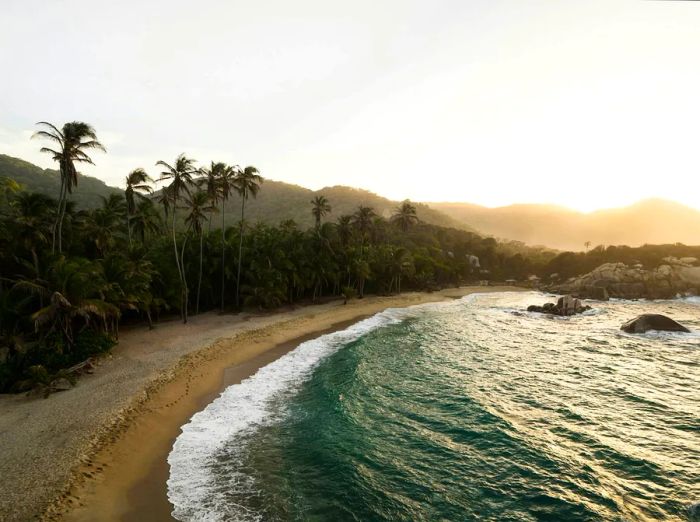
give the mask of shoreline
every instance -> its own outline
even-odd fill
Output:
[[[409,293],[391,297],[370,297],[343,305],[342,300],[264,315],[219,316],[211,313],[199,316],[189,324],[168,323],[157,326],[153,331],[129,331],[108,359],[116,359],[133,372],[141,357],[160,357],[152,369],[145,368],[139,377],[118,374],[108,363],[100,364],[93,375],[84,376],[75,388],[38,403],[51,417],[49,403],[54,399],[68,400],[71,393],[82,388],[85,396],[100,385],[99,378],[123,377],[116,391],[123,395],[95,399],[95,405],[105,410],[103,414],[75,428],[71,419],[49,419],[41,425],[50,436],[54,430],[78,430],[82,436],[65,442],[68,450],[55,455],[51,447],[14,448],[28,464],[32,462],[32,451],[56,460],[65,478],[53,477],[55,483],[21,491],[28,506],[13,506],[6,520],[37,518],[44,520],[172,520],[166,485],[169,470],[166,459],[182,425],[215,398],[227,386],[239,382],[292,349],[305,340],[344,328],[363,318],[389,308],[441,301],[481,292],[527,291],[523,288],[474,286],[443,290],[433,293]],[[21,423],[17,426],[0,426],[0,442],[8,433],[22,431]],[[20,412],[33,407],[20,404],[17,408]],[[26,491],[33,491],[36,496],[27,500]],[[53,469],[42,469],[44,475],[51,475]]]

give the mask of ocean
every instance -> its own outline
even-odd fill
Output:
[[[169,456],[168,494],[177,520],[276,521],[299,520],[368,521],[397,520],[591,521],[700,520],[700,349],[700,302],[696,299],[648,302],[590,302],[594,309],[576,317],[556,318],[524,311],[527,306],[554,300],[542,293],[474,294],[455,301],[385,311],[345,329],[304,343],[239,384],[231,386],[184,426]],[[693,330],[690,334],[652,332],[632,336],[618,330],[624,321],[646,312],[667,314]]]

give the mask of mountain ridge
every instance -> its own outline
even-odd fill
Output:
[[[482,234],[524,242],[530,245],[543,245],[561,250],[581,251],[599,245],[630,245],[681,243],[692,245],[700,244],[700,212],[683,204],[660,198],[647,198],[623,207],[601,209],[586,213],[556,205],[546,204],[516,204],[492,208],[469,203],[465,204],[450,202],[430,202],[429,205],[456,219],[467,223]]]

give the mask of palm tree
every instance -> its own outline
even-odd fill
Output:
[[[181,193],[189,194],[191,185],[193,184],[193,176],[196,172],[193,159],[187,158],[184,154],[180,154],[177,158],[173,166],[163,161],[158,161],[155,165],[165,167],[158,181],[170,181],[170,184],[166,187],[167,193],[162,196],[162,201],[167,210],[171,209],[172,236],[176,265],[180,276],[182,292],[181,301],[181,311],[183,322],[187,323],[187,285],[183,261],[182,263],[178,251],[176,231],[176,217],[177,203]],[[186,238],[183,242],[183,254],[184,252],[184,245]]]
[[[189,195],[186,200],[187,208],[189,212],[185,220],[185,224],[199,237],[199,270],[195,313],[199,315],[199,308],[202,278],[203,258],[203,223],[208,220],[211,213],[215,208],[207,191],[202,190]]]
[[[262,183],[263,179],[256,168],[252,166],[247,166],[235,176],[233,187],[241,198],[241,219],[240,224],[239,247],[236,296],[236,307],[239,308],[240,304],[240,281],[242,261],[242,250],[244,230],[245,203],[250,195],[256,197]]]
[[[341,241],[341,246],[346,247],[350,240],[352,233],[352,224],[353,218],[349,215],[341,215],[337,221],[338,234]]]
[[[361,257],[363,253],[365,241],[367,236],[373,225],[376,214],[371,207],[359,206],[352,218],[353,224],[360,234],[361,242]]]
[[[200,186],[204,186],[207,194],[214,205],[220,200],[221,204],[222,223],[221,230],[221,312],[223,312],[225,307],[225,206],[232,192],[234,186],[235,178],[238,173],[238,167],[231,167],[221,162],[216,163],[212,162],[210,168],[200,170],[204,176],[200,182]],[[211,227],[211,214],[210,216],[209,226]]]
[[[125,196],[127,207],[127,225],[129,245],[131,248],[132,240],[131,220],[136,211],[136,197],[145,198],[144,194],[153,192],[153,188],[147,184],[153,181],[142,168],[137,168],[128,174],[126,178],[126,183]]]
[[[57,201],[48,196],[38,193],[31,193],[21,192],[13,202],[13,206],[17,213],[16,222],[18,226],[19,236],[27,250],[31,253],[36,278],[40,276],[38,249],[48,242],[48,238],[45,232],[47,230],[57,206]]]
[[[152,200],[148,199],[143,199],[137,203],[136,210],[132,218],[131,224],[133,233],[140,238],[140,242],[144,243],[147,235],[160,232],[163,228],[162,216],[157,210]]]
[[[38,137],[44,138],[56,142],[56,148],[42,147],[39,151],[51,154],[53,159],[59,163],[60,183],[59,206],[52,232],[52,253],[56,248],[56,237],[58,237],[58,251],[62,252],[62,227],[65,214],[67,197],[78,182],[78,174],[74,163],[85,163],[94,164],[92,160],[86,151],[95,149],[107,152],[103,145],[98,141],[94,128],[87,123],[75,121],[63,125],[61,130],[49,122],[40,122],[36,124],[46,128],[34,133],[33,138]]]
[[[124,216],[127,214],[127,207],[123,198],[116,194],[112,194],[107,197],[101,196],[103,206],[90,212],[86,220],[86,226],[89,236],[94,242],[98,252],[103,258],[108,251],[115,247],[117,238],[123,231]]]
[[[332,209],[327,199],[323,196],[315,196],[311,202],[312,208],[311,212],[315,220],[315,225],[317,230],[319,230],[321,225],[321,221],[322,217],[330,213]]]
[[[221,195],[220,178],[222,173],[227,167],[224,163],[212,161],[209,168],[204,167],[199,170],[201,177],[197,179],[197,185],[206,192],[213,205],[217,205]],[[210,215],[208,224],[209,232],[211,232],[211,215]]]
[[[400,206],[395,209],[395,213],[391,216],[391,221],[399,226],[399,227],[404,233],[408,231],[409,228],[416,224],[419,220],[416,213],[416,207],[408,200],[404,200]]]
[[[585,241],[584,245],[586,250],[587,253],[591,245],[591,242],[589,241]]]

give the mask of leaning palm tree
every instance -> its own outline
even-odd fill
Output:
[[[397,225],[404,233],[408,231],[409,228],[418,223],[418,220],[416,208],[409,200],[404,200],[401,205],[396,208],[394,213],[391,218],[391,221]]]
[[[185,222],[189,230],[192,230],[199,239],[199,267],[197,291],[195,313],[199,315],[199,308],[203,266],[203,226],[204,222],[208,221],[211,213],[216,209],[212,203],[209,195],[206,191],[202,190],[189,195],[186,199],[186,206],[188,213]]]
[[[251,194],[255,198],[262,184],[263,179],[258,170],[252,166],[248,166],[236,174],[233,187],[241,198],[241,215],[239,241],[239,249],[237,273],[236,302],[236,307],[239,308],[240,304],[240,281],[242,261],[242,250],[244,230],[245,203]]]
[[[315,196],[311,201],[312,208],[311,212],[315,220],[316,231],[320,229],[322,217],[330,213],[332,209],[327,199],[323,196]]]
[[[40,122],[36,124],[45,128],[34,133],[33,138],[40,137],[56,142],[55,148],[43,147],[39,151],[51,154],[54,161],[59,163],[60,182],[59,205],[52,231],[52,252],[56,251],[56,243],[58,239],[58,251],[62,252],[62,231],[63,221],[66,211],[66,202],[69,195],[78,182],[78,175],[75,163],[94,163],[86,151],[93,149],[106,151],[104,147],[98,140],[94,128],[87,123],[75,121],[63,125],[60,130],[52,124],[47,122]]]
[[[184,154],[180,154],[172,166],[163,161],[158,161],[155,165],[164,167],[165,171],[161,172],[161,176],[158,181],[170,181],[170,184],[163,190],[167,190],[167,194],[164,195],[162,200],[166,210],[170,210],[170,214],[172,227],[172,237],[174,250],[175,260],[181,283],[181,311],[183,322],[187,323],[187,307],[188,293],[184,265],[181,260],[178,250],[176,231],[176,213],[178,201],[182,193],[189,194],[191,185],[193,184],[193,176],[196,172],[193,159],[187,158]]]
[[[137,209],[136,197],[145,198],[144,194],[149,194],[153,192],[153,188],[148,184],[153,181],[142,168],[138,168],[127,174],[126,181],[125,198],[127,206],[127,225],[129,245],[131,248],[132,240],[132,236],[131,221]]]

